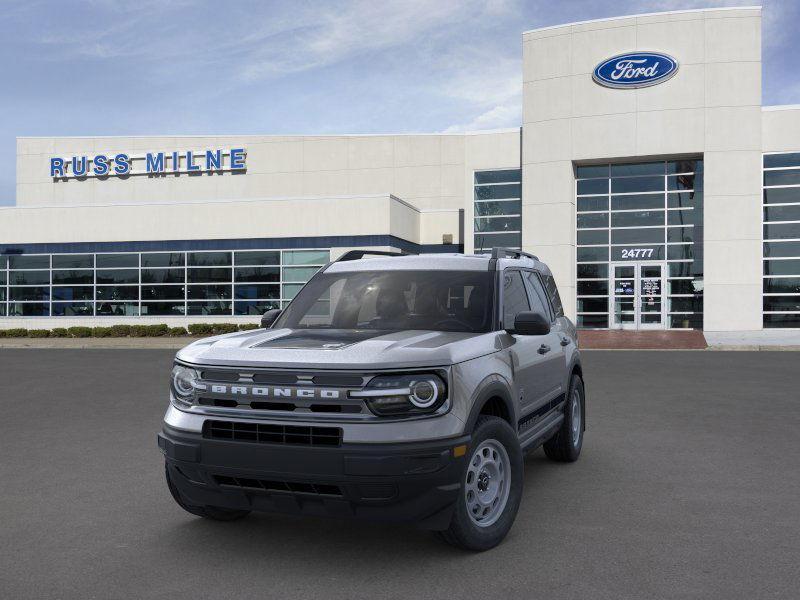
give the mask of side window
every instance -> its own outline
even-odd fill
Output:
[[[559,293],[552,275],[542,275],[543,280],[552,306],[555,313],[556,318],[564,316],[563,308]]]
[[[548,304],[547,297],[539,279],[534,272],[526,271],[523,276],[528,289],[528,294],[530,298],[531,310],[539,313],[551,320],[553,317]]]
[[[527,294],[519,271],[506,271],[503,275],[503,327],[512,327],[516,316],[520,312],[531,310]]]

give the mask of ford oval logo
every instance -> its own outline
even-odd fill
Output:
[[[594,81],[603,86],[613,88],[640,88],[658,84],[672,77],[678,71],[678,62],[673,58],[663,53],[647,52],[637,52],[618,55],[608,59],[601,63],[594,69],[593,76]]]

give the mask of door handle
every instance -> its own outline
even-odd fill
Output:
[[[546,345],[547,344],[542,344],[538,349],[538,353],[541,354],[545,354],[551,350],[550,346]]]
[[[560,342],[561,346],[567,346],[571,343],[570,342],[569,338],[565,337],[563,337]]]

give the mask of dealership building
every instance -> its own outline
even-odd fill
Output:
[[[800,328],[800,106],[762,106],[761,8],[684,11],[623,17],[543,28],[523,33],[523,118],[519,128],[461,134],[277,136],[272,135],[43,138],[18,138],[16,206],[0,209],[0,328],[93,325],[129,322],[182,324],[205,321],[256,322],[261,312],[287,303],[320,266],[354,248],[409,252],[481,252],[496,246],[516,248],[538,255],[554,271],[568,315],[584,328],[685,329],[726,332]]]

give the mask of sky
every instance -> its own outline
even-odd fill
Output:
[[[582,20],[669,10],[755,4],[754,0],[479,0],[285,1],[190,2],[186,0],[86,0],[0,0],[0,49],[5,59],[0,70],[0,205],[15,203],[16,136],[299,134],[441,132],[518,127],[521,123],[522,77],[521,35],[524,30]],[[763,104],[800,104],[800,74],[795,57],[800,56],[800,0],[763,0]]]

